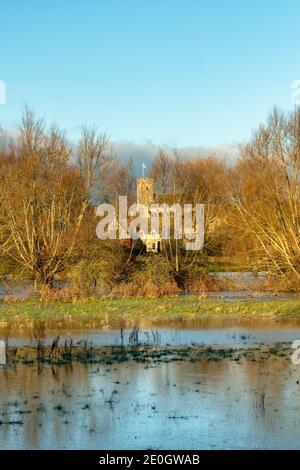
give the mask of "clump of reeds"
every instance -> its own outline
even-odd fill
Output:
[[[64,358],[72,360],[72,353],[74,346],[72,338],[67,338],[64,343]]]
[[[6,362],[9,363],[15,362],[18,351],[18,347],[16,346],[12,347],[9,347],[11,348],[6,347]]]
[[[153,342],[156,344],[160,344],[161,340],[161,335],[159,331],[157,330],[151,330],[152,338],[153,338]]]
[[[94,349],[92,343],[92,341],[88,341],[88,339],[84,339],[79,342],[80,349],[79,358],[83,360],[88,360],[92,358],[94,354]]]
[[[44,321],[42,320],[35,320],[34,323],[32,333],[37,345],[37,355],[38,361],[43,360],[44,360],[45,356],[45,347],[46,329],[46,325]]]
[[[121,327],[120,330],[121,344],[123,347],[124,345],[124,331],[125,331],[123,327]]]
[[[51,346],[50,355],[50,359],[53,360],[57,361],[59,360],[60,352],[59,342],[60,338],[58,335],[53,341]]]
[[[134,327],[132,331],[129,336],[129,343],[132,344],[136,345],[138,344],[139,336],[139,328],[138,328],[134,326]]]

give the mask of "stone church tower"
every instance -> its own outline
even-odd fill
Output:
[[[137,181],[137,203],[139,204],[143,204],[148,207],[149,206],[153,203],[154,196],[154,192],[153,185],[154,187],[153,179],[151,178],[138,178]]]
[[[150,209],[151,204],[155,202],[154,189],[154,182],[152,178],[137,178],[137,203],[144,205]],[[143,240],[147,252],[157,253],[161,252],[162,245],[162,241],[160,235],[151,231]]]

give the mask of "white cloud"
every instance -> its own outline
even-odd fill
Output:
[[[122,141],[120,142],[113,142],[112,147],[118,158],[123,161],[129,158],[132,158],[134,166],[139,167],[141,163],[145,162],[149,166],[154,158],[159,148],[161,148],[170,153],[172,153],[175,149],[165,145],[160,146],[150,141],[145,141],[140,143],[129,141]],[[209,156],[215,156],[220,158],[225,161],[231,166],[238,159],[240,151],[239,145],[237,144],[233,145],[210,146],[206,147],[202,146],[195,146],[176,148],[177,152],[184,158],[202,157]]]
[[[174,152],[175,148],[168,145],[159,145],[154,143],[150,140],[145,140],[140,142],[126,141],[112,142],[111,146],[117,157],[122,161],[128,160],[131,157],[136,172],[140,170],[142,162],[149,168],[157,152],[160,148],[171,154]],[[214,156],[220,158],[228,164],[233,165],[239,157],[240,151],[240,147],[237,143],[230,145],[208,146],[195,146],[177,147],[176,150],[183,158],[187,158]],[[0,144],[7,144],[10,138],[15,138],[19,135],[17,130],[6,131],[0,129]],[[76,142],[72,141],[70,144],[75,150]]]

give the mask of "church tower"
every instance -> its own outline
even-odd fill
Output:
[[[138,204],[142,204],[148,207],[154,202],[153,199],[154,196],[153,187],[154,186],[152,178],[138,178],[137,181],[137,202]]]

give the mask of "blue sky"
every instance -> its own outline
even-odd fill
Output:
[[[292,109],[291,94],[291,82],[300,78],[300,36],[299,32],[300,2],[295,0],[104,0],[0,0],[0,80],[5,80],[7,91],[7,103],[0,106],[0,126],[12,129],[17,126],[22,106],[27,102],[40,114],[64,127],[71,139],[77,139],[82,121],[94,124],[116,142],[124,140],[138,142],[149,140],[156,144],[174,146],[208,146],[229,145],[245,141],[275,103],[284,109]]]

